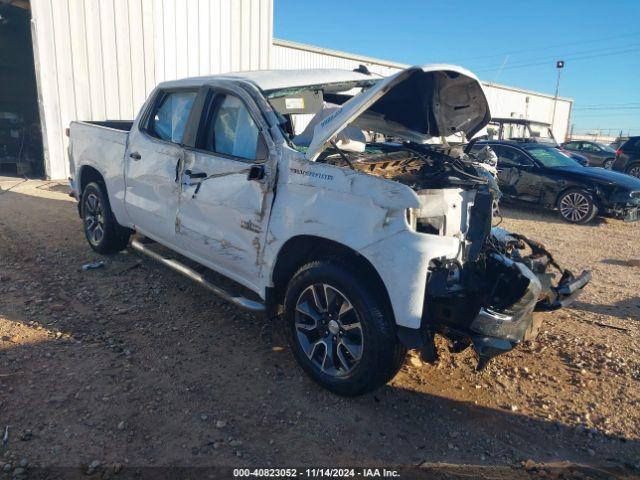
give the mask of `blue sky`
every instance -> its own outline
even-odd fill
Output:
[[[640,0],[606,2],[587,0],[582,1],[538,0],[532,2],[506,1],[348,0],[274,0],[274,37],[410,64],[445,62],[459,64],[472,70],[483,80],[554,94],[556,78],[555,59],[564,59],[566,64],[561,77],[560,96],[574,98],[573,122],[577,131],[599,129],[631,129],[631,133],[640,134]]]

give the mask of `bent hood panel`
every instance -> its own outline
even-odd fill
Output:
[[[480,83],[475,75],[461,67],[450,65],[435,64],[431,65],[410,67],[380,81],[370,88],[348,100],[342,106],[316,126],[313,137],[306,154],[307,160],[314,160],[326,147],[332,138],[350,124],[354,123],[363,128],[370,128],[382,133],[399,136],[414,141],[425,141],[432,137],[447,136],[461,132],[469,138],[486,125],[490,119],[489,107]]]

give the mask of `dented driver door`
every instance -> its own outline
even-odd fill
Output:
[[[176,222],[176,241],[181,249],[206,265],[250,288],[258,290],[266,232],[273,195],[272,185],[274,155],[269,153],[273,143],[266,134],[267,130],[259,111],[252,99],[242,88],[234,85],[226,85],[215,88],[208,86],[198,97],[204,102],[199,129],[193,148],[188,150],[181,173],[181,181]]]

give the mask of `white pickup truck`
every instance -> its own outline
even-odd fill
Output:
[[[239,307],[284,316],[293,353],[307,373],[326,388],[341,395],[359,395],[389,381],[401,367],[407,349],[420,349],[425,361],[436,361],[434,334],[445,335],[453,349],[475,348],[481,368],[489,359],[535,334],[534,310],[557,309],[571,301],[590,280],[588,271],[577,277],[560,269],[542,245],[492,226],[492,205],[498,194],[496,185],[476,157],[448,144],[445,137],[470,138],[490,121],[488,104],[478,79],[466,69],[448,64],[409,68],[385,79],[359,70],[254,71],[165,82],[157,87],[133,122],[72,122],[70,129],[71,184],[90,246],[99,253],[112,253],[130,246],[183,273]],[[554,286],[549,268],[558,268],[562,277]]]

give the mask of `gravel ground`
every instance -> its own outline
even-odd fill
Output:
[[[441,359],[437,365],[424,364],[412,353],[400,373],[390,384],[375,393],[351,400],[335,397],[315,385],[302,372],[288,351],[281,324],[238,311],[171,271],[127,252],[104,258],[91,251],[84,239],[75,205],[63,185],[53,182],[0,180],[0,423],[6,440],[0,448],[0,478],[45,476],[38,467],[72,467],[72,472],[125,476],[139,467],[226,466],[419,466],[422,472],[441,478],[493,477],[635,478],[640,471],[640,278],[640,267],[628,263],[640,257],[640,225],[607,220],[588,227],[564,224],[553,214],[512,208],[504,210],[504,227],[544,242],[562,264],[579,273],[584,268],[593,270],[593,281],[574,307],[545,315],[540,337],[493,361],[483,372],[476,372],[471,351],[452,356],[440,341]],[[103,258],[106,267],[83,272],[81,265]]]

